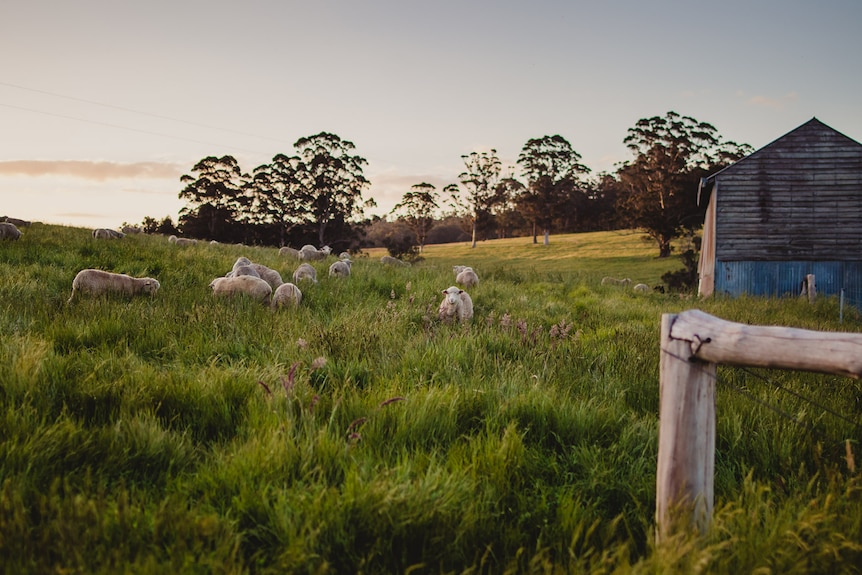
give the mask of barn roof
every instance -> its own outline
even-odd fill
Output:
[[[778,155],[781,149],[785,150],[809,147],[814,143],[829,140],[834,144],[853,150],[862,155],[862,144],[838,131],[814,117],[812,119],[776,139],[750,154],[728,166],[700,180],[698,188],[698,204],[704,203],[709,200],[710,190],[716,179],[727,172],[732,173],[749,162],[758,160],[765,156]]]

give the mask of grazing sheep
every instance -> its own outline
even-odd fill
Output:
[[[454,266],[457,268],[461,268],[461,270],[456,272],[456,283],[466,288],[475,287],[480,282],[477,274],[471,267],[461,266]]]
[[[138,234],[142,233],[142,229],[136,226],[131,226],[127,225],[122,227],[121,230],[124,234]]]
[[[85,269],[78,272],[72,283],[72,292],[68,302],[72,302],[77,292],[92,295],[98,295],[109,292],[119,293],[125,295],[154,294],[160,287],[160,282],[150,277],[137,278],[126,275],[94,269]]]
[[[343,252],[341,252],[338,257],[341,260],[350,260],[350,256],[349,252],[345,251]]]
[[[302,263],[295,271],[293,275],[294,283],[298,284],[303,280],[310,280],[316,284],[317,282],[317,273],[314,267],[307,263]]]
[[[648,293],[651,291],[649,286],[647,284],[639,283],[633,287],[633,291],[637,293]]]
[[[601,285],[609,285],[628,286],[632,280],[628,278],[622,279],[617,279],[610,277],[604,277],[601,281]]]
[[[233,269],[224,276],[226,277],[230,277],[249,276],[263,279],[255,268],[251,265],[235,265]]]
[[[213,296],[217,297],[239,295],[247,295],[268,305],[272,292],[272,287],[265,281],[258,277],[243,275],[244,276],[223,277],[217,278],[212,281],[209,286],[212,290]]]
[[[380,260],[382,264],[391,266],[400,267],[409,267],[412,265],[408,262],[405,262],[397,258],[387,255],[383,255]]]
[[[439,307],[438,314],[440,320],[446,322],[456,319],[461,322],[469,321],[473,316],[473,305],[472,300],[467,292],[455,286],[452,286],[442,291],[444,298]]]
[[[349,277],[351,273],[351,266],[352,262],[348,259],[346,260],[341,260],[337,261],[330,265],[329,270],[329,276],[334,277]]]
[[[314,246],[310,245],[305,245],[299,250],[300,254],[300,259],[306,261],[316,261],[323,260],[328,254],[328,252],[316,250],[318,249]]]
[[[103,228],[95,228],[92,233],[93,238],[100,239],[120,239],[126,236],[121,232],[115,230]]]
[[[244,266],[251,266],[252,262],[249,258],[242,256],[235,261],[232,267],[232,271],[236,271],[239,267]]]
[[[302,292],[294,283],[282,283],[275,291],[272,296],[271,307],[275,309],[288,306],[297,307],[301,304],[302,298]]]
[[[280,256],[288,257],[300,260],[302,259],[300,251],[288,246],[283,246],[285,247],[280,248],[278,252]]]
[[[7,222],[0,222],[0,239],[18,240],[22,235],[20,231],[13,223]]]
[[[284,283],[280,274],[277,270],[272,269],[262,264],[252,262],[251,267],[256,271],[260,278],[265,280],[272,288],[274,290]]]
[[[22,219],[4,216],[0,218],[0,222],[6,222],[14,225],[18,227],[29,227],[32,222]]]
[[[198,244],[196,239],[184,238],[176,238],[174,242],[176,245],[181,246],[187,246],[194,245]]]

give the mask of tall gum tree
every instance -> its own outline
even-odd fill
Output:
[[[230,223],[241,218],[248,208],[249,199],[246,193],[246,184],[249,175],[243,173],[237,161],[233,156],[226,155],[220,158],[211,155],[199,161],[192,169],[192,173],[181,176],[180,181],[186,185],[179,193],[179,198],[187,201],[190,205],[183,207],[180,213],[182,219],[190,219],[204,216],[207,233],[211,239],[221,239],[220,232],[222,227],[229,227]]]
[[[461,188],[456,184],[450,184],[443,190],[450,194],[451,204],[455,211],[467,217],[470,224],[472,241],[471,248],[475,248],[477,243],[477,229],[480,222],[490,217],[499,199],[497,187],[499,182],[502,169],[502,164],[494,148],[487,152],[475,152],[461,156],[467,169],[458,176],[460,184],[466,191],[466,197],[461,194]]]
[[[424,182],[412,186],[410,191],[406,192],[399,203],[394,207],[391,213],[396,215],[406,223],[409,228],[413,231],[417,238],[419,253],[422,253],[428,233],[435,223],[435,214],[439,207],[437,202],[438,196],[435,186]]]
[[[702,222],[705,208],[697,205],[697,185],[701,177],[751,153],[751,146],[722,140],[712,125],[670,111],[664,116],[639,120],[629,131],[624,143],[636,157],[633,161],[623,163],[617,171],[621,187],[618,202],[618,210],[628,225],[644,230],[658,245],[660,257],[668,257],[671,252],[671,243],[686,227],[691,228]]]
[[[297,176],[299,180],[299,194],[305,204],[310,207],[311,219],[317,229],[318,241],[320,246],[324,245],[327,226],[332,222],[348,220],[363,213],[369,202],[363,202],[362,193],[371,183],[363,176],[363,167],[368,164],[366,159],[352,153],[355,148],[354,144],[334,134],[323,132],[315,135],[298,139],[294,145],[298,152]]]
[[[299,174],[300,157],[277,154],[270,164],[265,164],[255,168],[250,185],[254,199],[253,211],[257,216],[257,220],[262,224],[274,226],[277,230],[279,245],[283,246],[290,231],[297,226],[308,223],[311,213],[310,206],[305,204]]]
[[[580,193],[579,184],[581,176],[589,173],[590,169],[580,163],[581,157],[566,139],[557,135],[531,139],[524,145],[518,159],[526,185],[519,198],[519,204],[533,221],[542,226],[545,246],[549,244],[550,230],[553,222],[564,208],[576,206],[580,203],[573,196]],[[532,241],[536,243],[535,224]]]

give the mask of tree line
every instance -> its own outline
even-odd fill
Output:
[[[702,224],[705,206],[698,204],[698,181],[754,151],[751,146],[723,140],[712,125],[673,112],[637,121],[623,140],[634,158],[617,165],[615,172],[594,175],[568,141],[557,134],[526,141],[514,166],[504,169],[495,149],[460,156],[465,167],[454,182],[440,190],[425,181],[412,185],[387,217],[366,217],[366,210],[376,206],[373,199],[362,197],[371,185],[362,172],[368,161],[355,153],[355,144],[326,132],[296,140],[294,155],[277,154],[272,161],[244,174],[234,156],[205,157],[180,179],[184,186],[178,195],[188,203],[180,212],[176,229],[168,217],[160,222],[148,217],[143,222],[146,231],[177,230],[190,237],[267,245],[330,245],[340,251],[379,242],[398,254],[419,253],[437,230],[437,241],[455,241],[468,237],[473,247],[482,239],[531,235],[537,244],[540,233],[546,245],[554,233],[633,228],[642,230],[657,243],[660,258],[670,255],[672,240]]]

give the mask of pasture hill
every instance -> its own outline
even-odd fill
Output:
[[[89,230],[34,223],[18,241],[0,241],[0,555],[5,573],[652,573],[685,572],[858,573],[862,564],[862,497],[853,455],[858,451],[862,405],[858,381],[795,372],[719,369],[714,519],[705,535],[685,531],[656,543],[654,532],[658,414],[659,327],[661,315],[694,307],[731,321],[837,331],[859,331],[855,313],[839,324],[837,301],[747,298],[694,301],[674,294],[636,293],[626,286],[601,285],[605,275],[653,285],[680,265],[677,259],[657,259],[639,234],[606,232],[553,237],[551,246],[533,245],[528,238],[425,247],[424,260],[404,269],[382,266],[380,250],[354,257],[350,278],[331,278],[325,273],[332,259],[315,263],[319,283],[302,282],[302,305],[275,310],[244,297],[214,299],[207,286],[243,256],[277,270],[288,280],[298,263],[270,248],[212,245],[177,246],[158,236],[131,235],[119,240],[93,240]],[[73,277],[85,267],[157,279],[161,287],[154,295],[81,297],[67,305]],[[454,284],[453,265],[470,265],[481,279],[471,291],[475,315],[469,323],[443,323],[436,317],[443,290]]]

